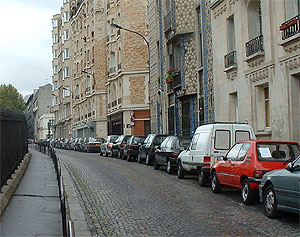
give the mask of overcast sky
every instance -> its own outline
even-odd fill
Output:
[[[22,95],[26,95],[32,93],[34,89],[51,82],[52,70],[52,54],[51,50],[52,46],[52,21],[51,23],[52,16],[60,12],[63,0],[1,0],[0,15],[0,27],[1,31],[0,44],[0,84],[12,84]]]

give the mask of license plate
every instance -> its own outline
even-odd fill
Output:
[[[100,144],[96,144],[96,146],[100,146]]]

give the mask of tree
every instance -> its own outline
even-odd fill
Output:
[[[24,112],[26,107],[24,102],[23,97],[17,90],[17,89],[10,84],[8,85],[3,84],[1,85],[0,86],[0,107],[1,107],[5,109],[11,110],[19,112]]]

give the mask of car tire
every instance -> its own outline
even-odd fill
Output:
[[[167,164],[166,170],[168,174],[173,174],[174,172],[171,161],[169,160],[168,159]]]
[[[140,165],[142,163],[141,156],[139,153],[138,155],[137,161]]]
[[[209,180],[208,174],[207,176],[202,170],[202,169],[201,167],[198,171],[198,182],[200,186],[205,187],[206,187]]]
[[[154,159],[154,168],[155,170],[159,170],[160,166],[160,164],[159,166],[155,158]]]
[[[131,157],[128,153],[127,157],[127,161],[130,162],[131,161]]]
[[[121,151],[119,149],[117,157],[119,159],[121,159]]]
[[[90,153],[90,148],[87,148],[87,153]]]
[[[254,190],[251,189],[250,184],[248,179],[244,179],[242,183],[242,187],[241,194],[242,200],[244,204],[249,205],[253,203],[254,196],[255,194]]]
[[[216,172],[213,172],[212,175],[211,185],[211,189],[213,193],[220,193],[221,191],[222,186],[221,185],[219,182]]]
[[[149,154],[147,154],[146,157],[146,162],[145,160],[146,165],[150,166],[148,165],[150,165],[150,161]]]
[[[273,185],[271,185],[271,184],[267,186],[263,194],[263,198],[264,212],[267,217],[272,219],[277,217],[278,213],[277,212],[277,200]]]
[[[178,163],[177,176],[179,179],[184,179],[185,173],[184,169],[183,168],[182,164],[180,160],[178,160]]]

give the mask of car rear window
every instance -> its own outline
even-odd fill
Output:
[[[159,145],[165,140],[167,136],[156,136],[153,143],[155,144],[153,145]]]
[[[182,147],[187,148],[188,146],[191,142],[191,138],[187,138],[179,140],[179,146]]]
[[[118,136],[111,136],[110,138],[110,142],[115,142],[117,140]]]
[[[293,160],[297,158],[300,154],[300,149],[299,145],[290,143],[257,143],[257,148],[258,160],[263,161],[282,161]]]
[[[143,143],[145,139],[145,137],[134,137],[134,144]]]

